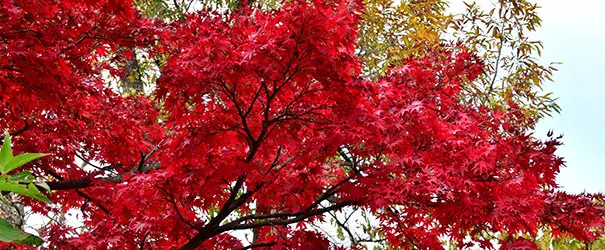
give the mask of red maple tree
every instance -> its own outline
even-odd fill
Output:
[[[569,234],[588,242],[600,236],[605,210],[595,202],[603,198],[596,194],[571,195],[557,191],[555,178],[563,162],[555,153],[560,138],[540,141],[516,124],[531,124],[512,102],[506,110],[467,105],[458,95],[462,84],[482,73],[482,64],[470,51],[451,45],[420,59],[410,60],[378,80],[369,80],[360,75],[360,63],[355,55],[357,18],[363,8],[358,1],[290,1],[278,10],[262,12],[245,8],[227,16],[208,11],[187,15],[184,21],[170,23],[144,18],[128,0],[2,0],[0,12],[0,127],[13,133],[16,152],[44,152],[53,154],[27,167],[51,187],[53,206],[25,199],[33,211],[48,214],[76,208],[83,212],[84,229],[53,222],[41,232],[50,249],[196,249],[226,249],[264,247],[279,249],[322,249],[337,248],[325,235],[307,226],[323,220],[326,213],[349,208],[364,208],[376,217],[380,232],[391,247],[439,249],[444,235],[461,246],[480,243],[482,247],[491,247],[491,242],[478,236],[485,232],[506,232],[512,235],[501,242],[503,249],[536,248],[531,241],[511,237],[525,233],[536,234],[541,226],[549,226],[556,234]],[[146,48],[150,54],[168,55],[152,95],[121,96],[102,80],[104,70],[120,75],[113,65],[127,59],[116,56],[120,47]],[[252,228],[257,238],[249,246],[231,233]],[[75,160],[102,164],[95,171],[84,171]]]

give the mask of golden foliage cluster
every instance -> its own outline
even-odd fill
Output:
[[[486,65],[485,72],[478,80],[466,84],[461,98],[470,103],[504,108],[512,101],[519,105],[527,116],[537,120],[560,110],[551,94],[543,90],[544,83],[552,80],[552,75],[556,68],[556,63],[544,64],[540,62],[543,46],[542,41],[531,39],[531,33],[541,26],[541,20],[538,14],[539,5],[528,0],[512,0],[484,1],[490,3],[482,5],[475,3],[464,3],[465,9],[458,14],[449,7],[449,1],[441,0],[365,0],[366,9],[360,29],[359,54],[365,64],[364,72],[369,75],[379,75],[384,73],[390,65],[399,64],[403,58],[420,57],[426,52],[446,44],[459,44],[468,48],[483,58]]]

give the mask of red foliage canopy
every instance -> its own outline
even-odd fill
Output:
[[[555,155],[558,138],[541,141],[512,124],[531,123],[511,104],[507,111],[467,105],[458,95],[463,79],[475,79],[482,71],[482,63],[464,48],[451,47],[408,62],[374,82],[360,76],[360,63],[355,55],[356,25],[361,6],[357,1],[291,1],[278,11],[262,12],[245,9],[225,17],[209,11],[188,15],[185,21],[168,24],[143,18],[129,1],[106,0],[3,0],[0,15],[0,124],[15,135],[15,151],[49,152],[54,155],[29,166],[30,171],[49,182],[55,207],[26,200],[35,212],[55,213],[77,207],[84,212],[84,230],[53,222],[42,234],[52,249],[204,248],[227,249],[246,247],[230,232],[253,228],[257,234],[256,246],[280,249],[326,249],[334,247],[325,236],[300,223],[321,220],[325,213],[349,207],[365,208],[374,213],[386,240],[393,246],[441,249],[440,237],[446,236],[462,245],[477,242],[489,248],[490,242],[474,236],[486,232],[526,232],[534,234],[544,225],[588,242],[599,236],[605,210],[595,202],[601,195],[570,195],[556,191],[555,177],[564,161]],[[111,90],[101,74],[122,58],[110,56],[122,46],[147,48],[150,53],[169,55],[152,96],[124,97]],[[501,243],[507,250],[531,246],[532,242],[510,238]],[[75,163],[77,158],[107,166],[87,172]]]

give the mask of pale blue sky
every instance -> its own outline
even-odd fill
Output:
[[[560,98],[558,102],[563,109],[561,113],[545,119],[538,124],[537,135],[543,136],[549,128],[557,134],[563,134],[563,145],[557,153],[566,159],[567,167],[562,170],[558,178],[560,184],[564,190],[575,193],[584,191],[591,192],[600,192],[605,191],[605,123],[605,101],[603,97],[605,93],[605,85],[603,81],[605,70],[605,25],[605,1],[597,0],[577,0],[573,1],[555,0],[543,0],[538,2],[542,7],[539,12],[543,20],[542,28],[536,33],[534,37],[543,41],[545,46],[543,57],[543,62],[558,61],[564,62],[554,76],[555,83],[548,84],[546,88]]]

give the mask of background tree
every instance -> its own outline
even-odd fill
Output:
[[[532,1],[518,0],[483,1],[482,4],[464,2],[466,9],[463,13],[450,12],[448,5],[449,1],[438,0],[420,1],[411,1],[369,0],[364,2],[366,8],[360,28],[360,46],[359,55],[365,63],[365,71],[370,75],[381,75],[393,64],[398,65],[403,59],[421,56],[445,43],[455,42],[467,47],[481,56],[486,65],[484,73],[474,81],[468,81],[460,95],[466,101],[477,105],[504,106],[510,101],[517,102],[527,117],[536,120],[560,110],[551,94],[542,91],[543,84],[547,81],[552,81],[552,74],[556,69],[553,64],[543,66],[538,60],[544,45],[539,41],[531,39],[530,34],[540,27],[541,20],[538,14],[538,5]],[[459,5],[463,1],[453,1]]]

